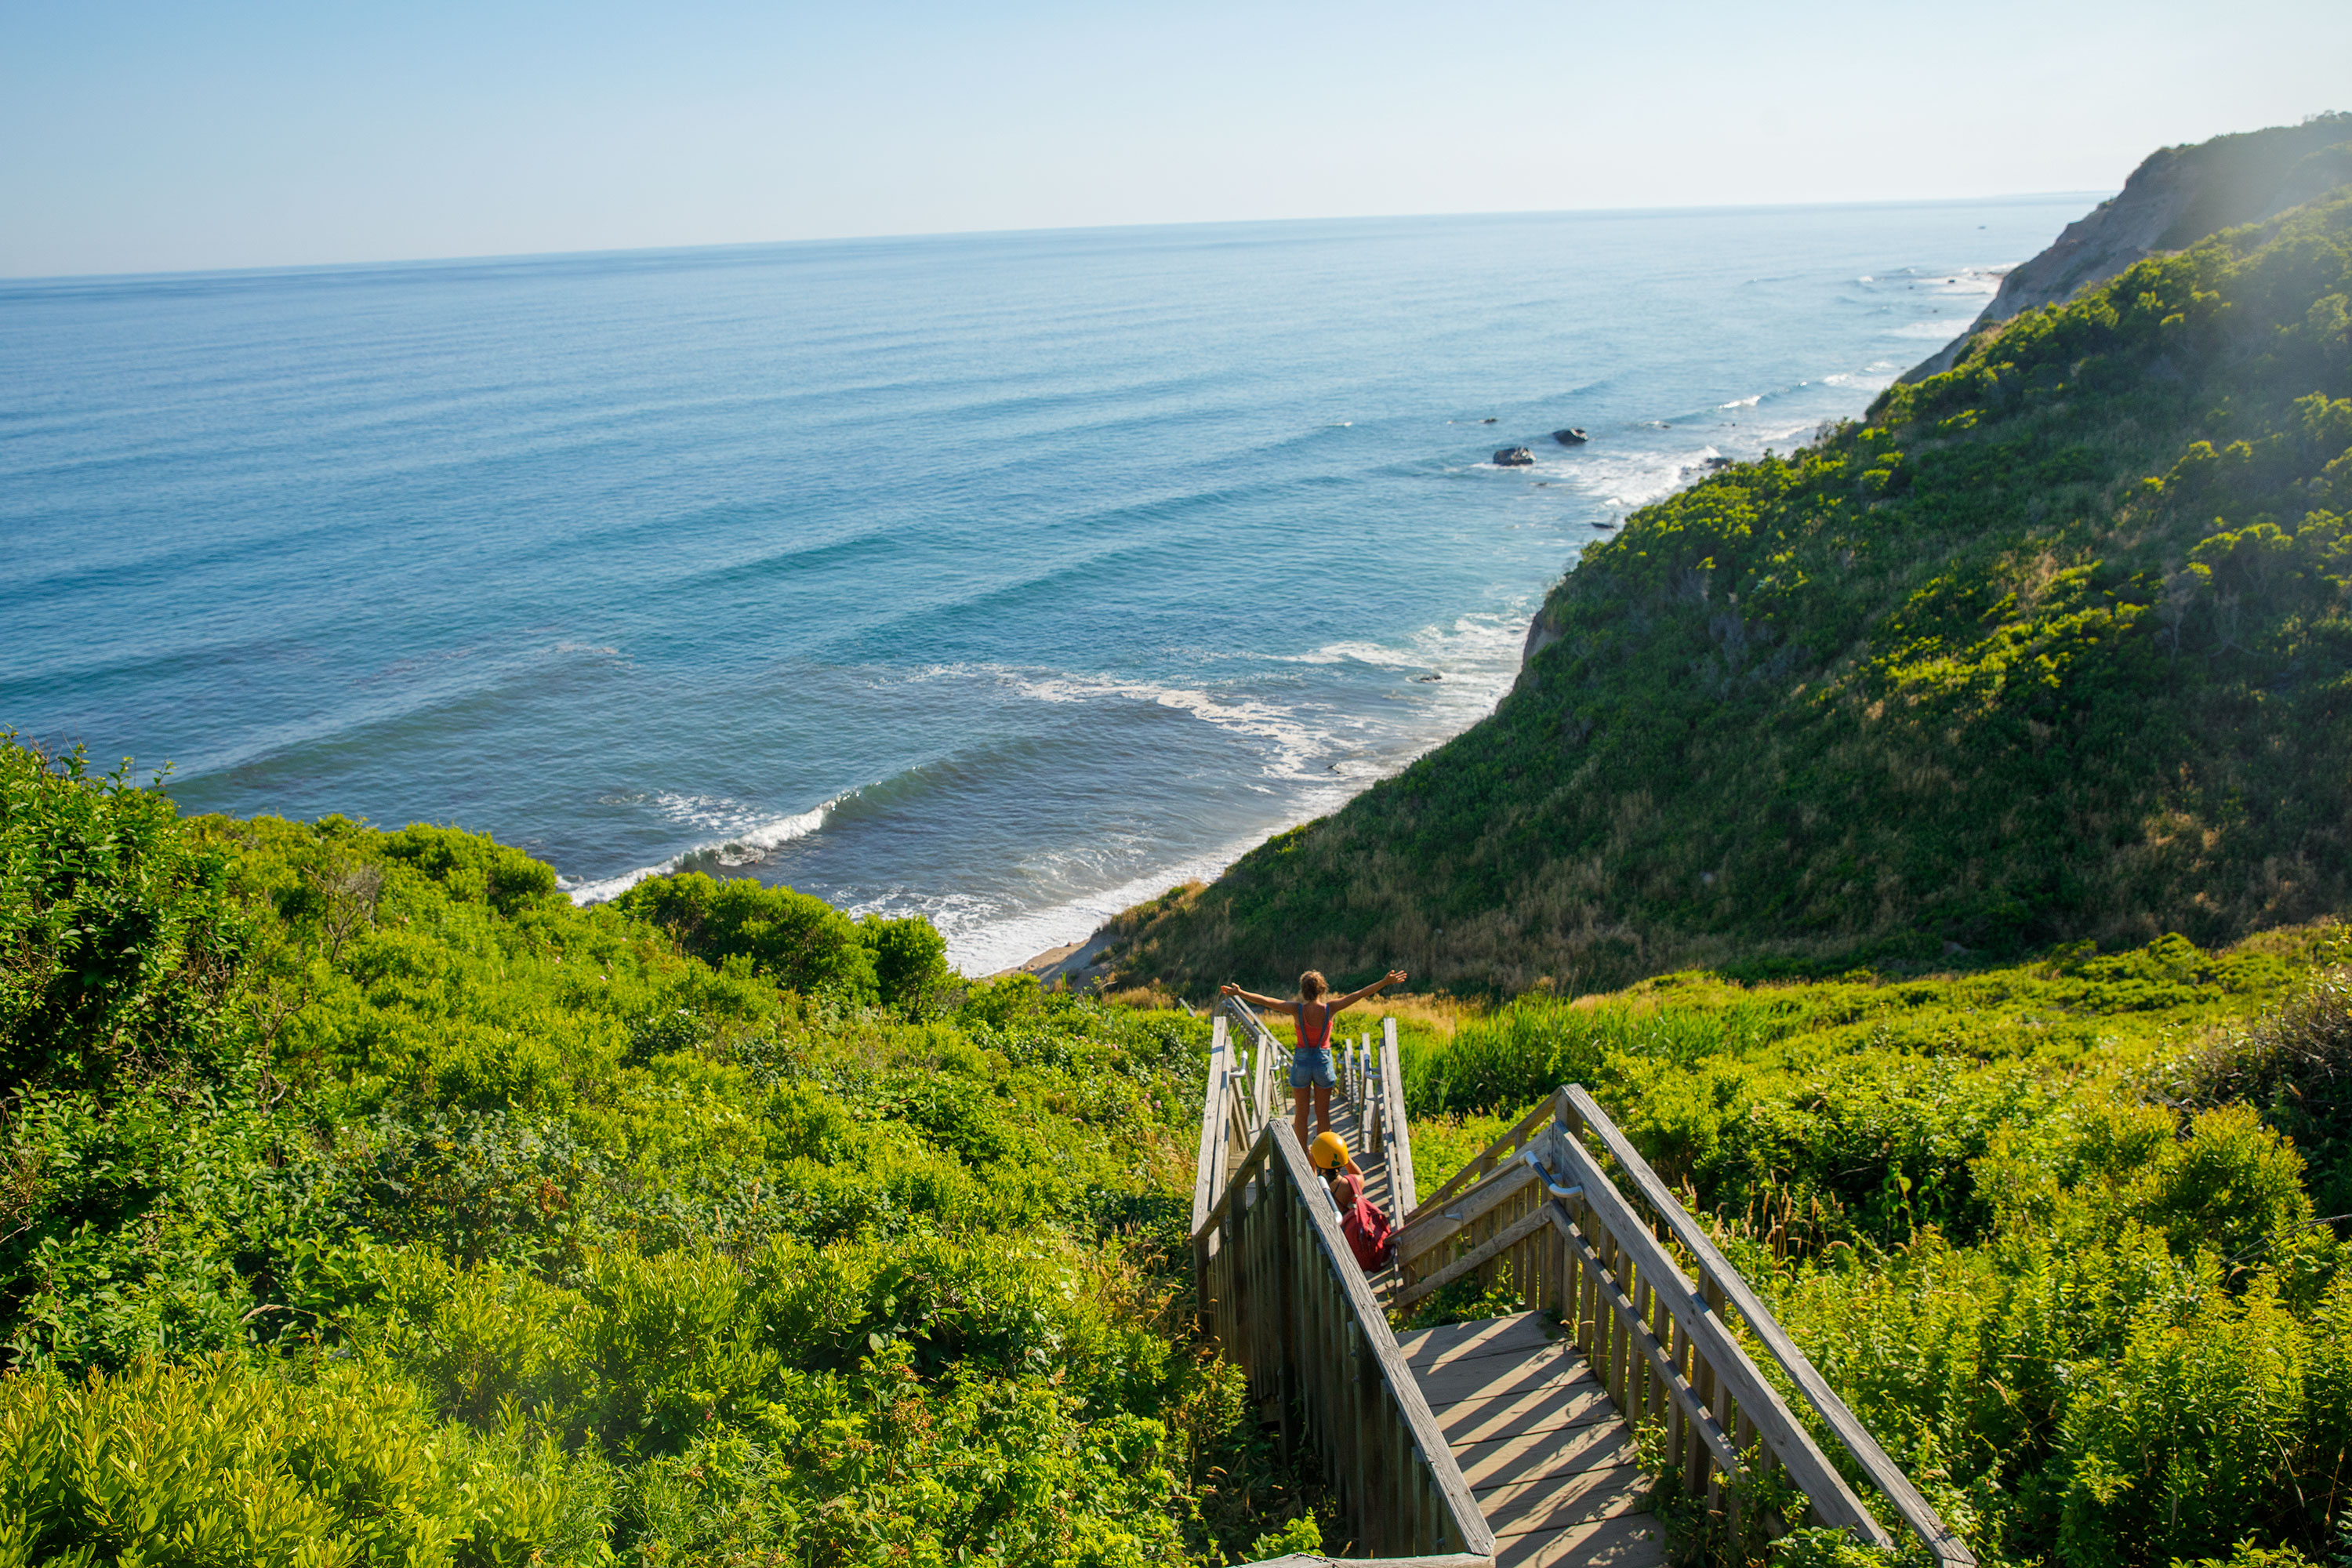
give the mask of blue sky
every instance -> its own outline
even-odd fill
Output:
[[[2352,107],[2352,4],[2250,4],[1687,5],[1073,5],[469,4],[0,3],[0,275],[183,269],[990,229],[1344,216],[1930,198],[2114,187],[2154,147]]]

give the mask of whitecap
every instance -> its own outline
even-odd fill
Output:
[[[707,861],[724,868],[757,864],[782,846],[821,829],[828,815],[849,796],[844,794],[803,813],[754,820],[722,840],[703,843],[657,865],[641,867],[614,877],[594,879],[558,878],[558,886],[577,907],[606,901],[649,878],[672,874],[692,861]],[[665,795],[655,797],[655,803],[675,821],[707,831],[720,827],[727,818],[724,808],[737,804],[715,797]]]

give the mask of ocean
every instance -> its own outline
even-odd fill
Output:
[[[1515,676],[1527,622],[1549,585],[1629,511],[1727,458],[1789,449],[1960,331],[1997,285],[2094,199],[2074,195],[1957,204],[1331,221],[947,237],[0,284],[0,728],[156,773],[185,811],[458,823],[529,849],[583,902],[679,865],[787,883],[854,910],[929,915],[967,973],[1011,965],[1346,799],[1488,712]],[[1528,447],[1533,467],[1494,466],[1507,446]]]

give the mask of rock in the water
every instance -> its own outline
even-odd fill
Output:
[[[1508,467],[1532,466],[1535,460],[1532,452],[1525,447],[1514,447],[1498,449],[1494,453],[1492,461],[1495,466]]]
[[[1554,431],[1551,437],[1561,446],[1572,446],[1585,444],[1588,438],[1585,431],[1580,427],[1570,427]]]

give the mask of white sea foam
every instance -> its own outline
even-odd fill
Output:
[[[1914,322],[1887,330],[1886,336],[1941,342],[1948,342],[1964,331],[1969,323],[1969,320],[1958,317],[1946,317],[1938,319]]]
[[[1279,778],[1302,776],[1307,762],[1319,753],[1321,738],[1298,710],[1250,698],[1213,692],[1205,689],[1118,678],[1064,674],[1042,676],[1007,669],[1003,678],[1024,696],[1047,702],[1086,702],[1114,697],[1146,701],[1183,712],[1227,731],[1275,743],[1264,771]]]
[[[642,867],[614,877],[594,879],[559,879],[559,886],[577,906],[609,900],[648,878],[670,874],[694,859],[708,858],[722,868],[757,864],[780,847],[819,830],[829,813],[848,796],[838,796],[805,812],[782,816],[758,817],[740,803],[715,797],[666,795],[655,796],[653,803],[673,820],[703,832],[726,832],[725,839],[705,843],[657,865]]]
[[[1685,484],[1709,456],[1719,455],[1710,443],[1680,449],[1619,453],[1577,459],[1564,465],[1564,473],[1574,488],[1620,515],[1663,498]]]
[[[1112,887],[1034,910],[1011,910],[963,894],[931,899],[880,898],[853,909],[851,912],[924,913],[947,939],[949,963],[963,974],[978,977],[1010,968],[1052,948],[1085,941],[1116,914],[1190,880],[1211,880],[1280,828],[1270,828]],[[1302,802],[1301,821],[1329,813],[1358,791],[1351,784],[1314,792]]]
[[[1928,280],[1930,286],[1952,294],[1989,297],[1997,292],[2002,279],[2013,268],[2015,264],[2004,264],[1997,266],[1964,268]]]
[[[1349,638],[1292,656],[1255,656],[1275,664],[1335,665],[1349,661],[1382,670],[1426,671],[1437,679],[1407,686],[1412,704],[1391,720],[1387,711],[1356,712],[1318,700],[1293,704],[1209,687],[971,665],[933,667],[929,677],[992,678],[1030,700],[1061,703],[1125,700],[1156,703],[1258,742],[1263,761],[1258,781],[1237,780],[1248,792],[1281,800],[1281,819],[1212,850],[1087,892],[1025,908],[1003,895],[940,894],[903,888],[878,890],[851,912],[922,913],[947,939],[950,962],[965,974],[986,974],[1025,961],[1041,951],[1084,940],[1118,911],[1189,879],[1213,878],[1280,826],[1325,815],[1490,711],[1516,678],[1529,606],[1522,604],[1422,626],[1397,644]],[[1029,885],[1049,887],[1089,880],[1085,868],[1039,865]]]
[[[1877,360],[1857,371],[1834,373],[1822,377],[1823,384],[1874,392],[1892,384],[1903,368],[1893,361]]]

